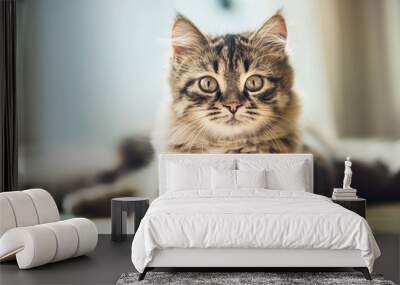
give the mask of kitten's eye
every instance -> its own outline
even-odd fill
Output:
[[[212,93],[216,91],[218,89],[218,85],[217,80],[210,76],[204,76],[206,77],[201,78],[199,82],[199,88],[204,92],[208,93]]]
[[[252,92],[254,92],[258,91],[263,87],[264,83],[264,81],[262,77],[258,75],[252,75],[246,80],[245,85],[246,89]]]

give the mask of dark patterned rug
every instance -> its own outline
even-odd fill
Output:
[[[373,281],[366,280],[361,273],[357,272],[279,272],[148,272],[144,280],[138,282],[138,273],[132,273],[122,274],[116,284],[118,285],[155,284],[159,285],[168,284],[176,285],[195,284],[231,285],[235,284],[239,285],[254,284],[281,285],[304,284],[347,285],[345,284],[392,285],[396,285],[392,281],[384,280],[381,275],[372,275]]]

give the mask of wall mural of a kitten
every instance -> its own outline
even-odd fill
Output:
[[[286,46],[288,31],[283,16],[278,13],[270,17],[257,31],[215,36],[203,33],[186,17],[178,15],[172,27],[172,54],[169,78],[170,90],[169,100],[162,106],[163,112],[159,112],[159,121],[153,132],[152,143],[156,154],[164,152],[185,153],[278,153],[311,152],[303,147],[298,124],[300,109],[299,97],[293,89],[294,72],[290,64]],[[127,195],[130,188],[133,196],[157,197],[156,167],[156,156],[150,151],[141,153],[153,159],[139,159],[147,162],[139,169],[125,170],[123,174],[106,183],[100,181],[96,184],[67,195],[62,206],[69,212],[85,216],[109,216],[110,197]],[[314,186],[328,193],[331,188],[330,178],[325,167],[317,167],[323,162],[317,159]]]
[[[301,150],[301,142],[298,129],[298,120],[300,108],[298,95],[293,89],[293,72],[286,50],[287,29],[283,16],[277,13],[266,21],[257,31],[238,34],[229,34],[218,36],[204,34],[188,19],[180,15],[176,17],[172,30],[172,51],[171,68],[169,80],[172,97],[170,103],[169,117],[166,134],[164,151],[183,153],[282,153],[297,152]]]

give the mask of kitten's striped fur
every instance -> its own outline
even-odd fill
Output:
[[[183,153],[189,152],[206,153],[285,153],[298,151],[300,147],[298,131],[299,101],[297,94],[293,90],[293,71],[285,51],[287,31],[284,19],[279,13],[269,19],[259,30],[252,33],[232,34],[216,36],[202,34],[188,19],[182,16],[177,16],[172,31],[173,54],[169,81],[172,95],[167,141],[167,151]],[[260,91],[252,92],[246,88],[246,79],[255,74],[259,84],[264,84]],[[200,80],[205,77],[209,80],[205,84],[206,89],[217,81],[218,89],[211,93],[204,92],[199,85]]]

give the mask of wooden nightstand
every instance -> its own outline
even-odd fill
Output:
[[[350,200],[346,200],[330,199],[335,203],[340,205],[343,207],[356,213],[364,218],[366,218],[366,199],[360,198],[355,198]]]

